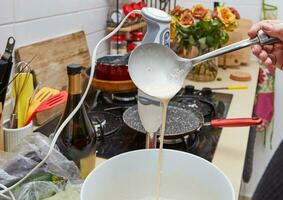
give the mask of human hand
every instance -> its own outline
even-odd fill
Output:
[[[252,50],[253,54],[259,58],[267,67],[270,67],[275,66],[283,70],[283,25],[280,21],[276,20],[268,20],[257,23],[253,26],[248,33],[248,35],[252,38],[256,37],[258,31],[261,30],[265,32],[269,36],[278,38],[281,41],[272,45],[256,45],[252,46]]]

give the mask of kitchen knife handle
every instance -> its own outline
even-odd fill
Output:
[[[262,123],[262,119],[257,117],[252,117],[254,118],[240,118],[222,119],[216,119],[211,121],[210,124],[213,127],[236,127],[251,126],[260,125]]]
[[[238,85],[240,86],[228,86],[227,89],[230,90],[243,90],[248,89],[248,86],[242,85]]]
[[[15,40],[14,37],[9,37],[7,41],[6,48],[5,46],[5,51],[1,58],[3,60],[10,62],[12,62],[12,55],[15,44]]]

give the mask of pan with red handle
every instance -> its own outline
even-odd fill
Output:
[[[215,119],[208,122],[204,122],[204,118],[202,114],[197,110],[186,106],[186,105],[174,102],[171,102],[168,107],[166,124],[165,135],[165,139],[172,139],[179,138],[192,133],[197,133],[202,127],[206,126],[210,126],[214,128],[231,127],[255,126],[262,123],[262,119],[258,118],[243,118],[221,119]],[[138,110],[136,105],[127,109],[123,114],[123,120],[127,126],[139,132],[146,133],[146,132],[142,125],[138,114]]]

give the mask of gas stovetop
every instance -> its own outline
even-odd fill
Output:
[[[131,106],[136,105],[137,101],[137,97],[136,93],[118,94],[112,94],[101,92],[97,92],[94,99],[95,103],[89,115],[96,128],[99,138],[97,145],[97,155],[100,157],[109,158],[122,153],[134,150],[145,148],[145,134],[136,131],[128,127],[123,121],[122,116],[124,111]],[[227,113],[233,96],[230,94],[216,93],[205,87],[202,91],[195,90],[193,86],[188,86],[183,89],[171,100],[199,110],[203,114],[205,121],[209,121],[215,118],[226,118]],[[213,157],[221,132],[221,129],[210,128],[204,127],[198,132],[176,140],[166,140],[166,144],[164,144],[164,148],[173,149],[192,153],[211,161]]]
[[[97,132],[98,137],[97,148],[97,156],[105,158],[109,158],[122,153],[145,148],[145,134],[136,131],[128,127],[123,121],[122,116],[125,110],[130,107],[137,104],[137,93],[117,94],[113,94],[101,92],[96,92],[93,97],[89,98],[93,101],[92,109],[90,109],[89,116]],[[192,108],[198,109],[203,114],[205,121],[209,121],[215,118],[226,118],[227,114],[232,98],[232,94],[216,93],[205,87],[202,91],[195,90],[193,86],[188,86],[181,90],[171,101],[182,103]],[[178,150],[191,153],[201,157],[211,162],[221,133],[221,129],[202,127],[200,131],[181,138],[177,140],[167,140],[163,148]],[[53,133],[58,122],[58,117],[47,124],[36,130],[48,136],[49,134]]]

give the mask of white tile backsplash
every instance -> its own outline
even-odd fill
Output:
[[[9,24],[10,25],[4,25],[0,26],[0,54],[4,52],[5,51],[5,47],[7,42],[8,37],[13,36],[13,25]]]
[[[1,5],[1,9],[2,8],[0,12],[0,25],[3,24],[5,24],[13,21],[13,1],[11,0],[2,0],[0,1]]]
[[[15,11],[16,21],[21,21],[52,16],[57,15],[62,15],[62,14],[78,12],[85,10],[89,10],[104,7],[104,8],[109,6],[109,4],[107,0],[47,0],[29,0],[28,5],[26,0],[15,0]]]
[[[25,45],[55,37],[80,30],[85,31],[89,42],[88,45],[91,53],[96,43],[107,33],[105,32],[107,15],[109,7],[109,0],[27,0],[1,0],[1,7],[0,18],[0,53],[4,51],[1,48],[4,48],[6,41],[9,36],[14,36],[16,39],[16,47]],[[108,45],[101,47],[100,54],[108,50]],[[88,39],[93,37],[96,39]]]

